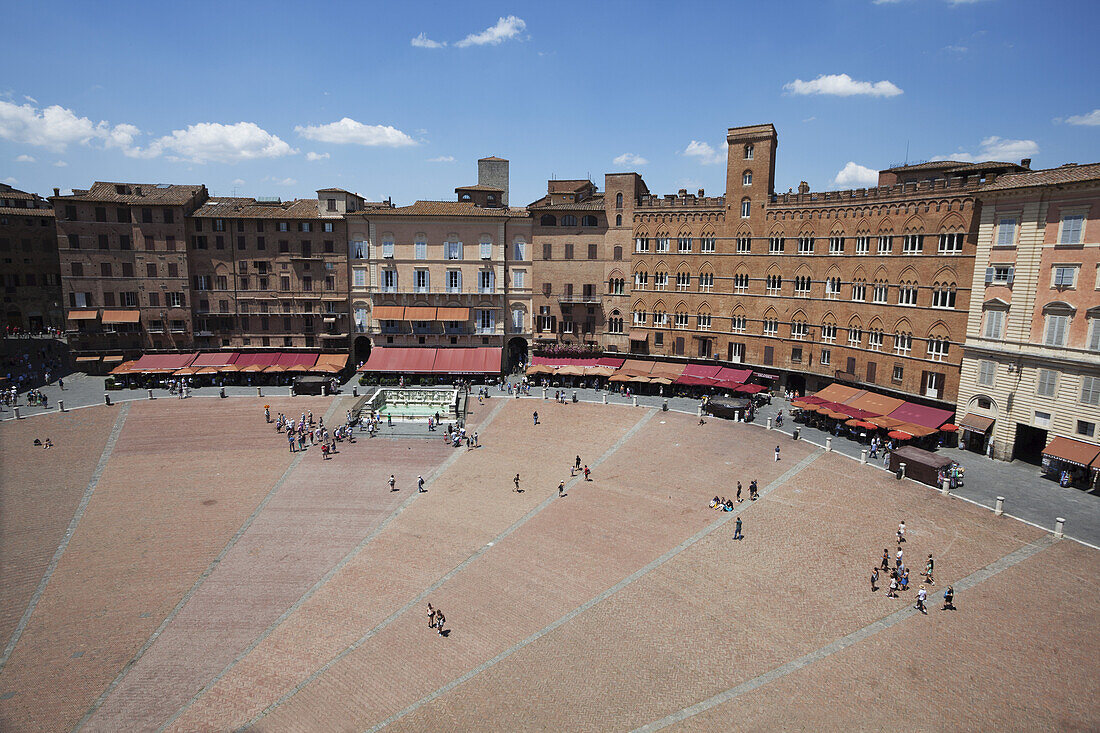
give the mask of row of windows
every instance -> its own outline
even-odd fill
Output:
[[[60,275],[53,273],[41,273],[25,272],[20,275],[20,273],[3,273],[0,277],[0,283],[6,288],[13,288],[22,286],[29,287],[36,287],[40,286],[51,287],[60,287],[61,283]]]
[[[540,226],[547,227],[561,226],[562,227],[574,227],[578,226],[578,218],[574,215],[568,214],[561,216],[560,221],[553,214],[545,214],[540,217],[539,222]],[[580,218],[580,226],[585,227],[595,227],[599,226],[599,220],[597,216],[593,215],[585,215]]]
[[[496,271],[489,269],[477,272],[477,293],[496,293]],[[398,271],[394,269],[384,269],[380,271],[380,291],[394,293],[399,291]],[[462,270],[454,269],[444,272],[444,293],[462,293]],[[413,272],[412,292],[430,292],[430,272],[426,269],[418,269]],[[356,268],[353,272],[353,286],[366,287],[366,270]],[[525,287],[525,271],[512,271],[513,286],[517,288]]]
[[[684,236],[676,238],[676,251],[682,253],[689,253],[695,251],[694,238]],[[716,238],[712,236],[704,236],[699,241],[699,253],[712,253],[716,251]],[[667,237],[658,237],[653,240],[654,252],[669,252],[671,239]],[[646,237],[635,238],[635,252],[649,252],[651,240]]]
[[[1039,369],[1037,374],[1035,394],[1040,397],[1058,399],[1060,386],[1059,373],[1049,369]],[[1079,391],[1077,395],[1079,404],[1091,406],[1100,406],[1100,377],[1082,375]],[[982,360],[978,364],[977,384],[988,387],[996,387],[997,363],[992,361]],[[1015,386],[1018,381],[1018,374],[1008,373],[1007,376]]]
[[[1081,264],[1057,264],[1051,266],[1049,286],[1051,289],[1064,290],[1078,289]],[[985,275],[985,285],[999,285],[1011,287],[1014,281],[1015,269],[1014,265],[1000,264],[994,264],[986,268]],[[1100,265],[1096,266],[1094,281],[1094,289],[1100,289]]]
[[[230,280],[228,275],[192,275],[193,286],[196,291],[205,291],[210,290],[225,291],[230,290]],[[254,280],[247,276],[238,276],[236,280],[236,290],[251,290],[254,282],[257,290],[269,290],[269,278],[265,276],[259,276]],[[314,289],[314,280],[312,276],[304,275],[298,279],[298,290],[311,293]],[[292,287],[292,278],[286,274],[278,278],[279,291],[290,291]],[[321,282],[324,291],[334,291],[336,283],[335,276],[325,276]]]
[[[69,203],[64,208],[64,216],[67,221],[78,221],[82,220],[79,215],[82,212],[86,213],[85,209]],[[117,207],[115,210],[114,221],[118,223],[131,223],[133,219],[130,207]],[[159,223],[171,224],[175,222],[176,212],[174,208],[162,208],[160,214]],[[98,206],[93,208],[93,221],[103,223],[109,221],[106,207]],[[154,209],[147,207],[143,207],[138,212],[141,223],[154,223]],[[201,221],[195,218],[196,222]]]
[[[40,252],[53,253],[55,244],[49,239],[41,239],[39,245]],[[8,237],[0,237],[0,251],[5,252],[12,251],[16,248]],[[23,252],[31,252],[33,248],[33,240],[25,238],[20,241]]]
[[[1057,244],[1070,246],[1082,244],[1083,239],[1085,219],[1084,214],[1066,214],[1060,218]],[[1013,247],[1017,244],[1020,226],[1018,217],[1002,217],[998,218],[993,246],[1002,247]]]
[[[569,260],[575,259],[575,247],[573,243],[565,243],[561,245],[561,254],[563,259]],[[548,261],[554,259],[555,248],[554,243],[544,242],[542,249],[542,259]],[[599,245],[595,243],[591,243],[587,245],[587,260],[595,260],[599,258]],[[621,261],[623,256],[623,249],[620,245],[613,248],[613,261]]]
[[[1042,341],[1040,345],[1061,348],[1068,347],[1070,330],[1074,316],[1068,312],[1045,313]],[[1007,316],[1007,310],[997,309],[987,309],[983,315],[982,337],[991,340],[1000,340],[1004,339]],[[1088,351],[1100,352],[1100,316],[1086,316],[1088,320],[1087,336],[1083,345]]]
[[[856,255],[870,255],[873,248],[876,254],[894,254],[896,242],[900,242],[900,253],[908,255],[924,254],[926,234],[909,234],[899,236],[889,235],[847,237],[838,235],[829,237],[826,243],[819,244],[816,237],[807,235],[794,238],[789,247],[790,252],[805,255],[817,253],[835,255],[850,253]],[[958,254],[962,252],[965,236],[962,232],[938,234],[937,254]],[[652,243],[654,252],[669,252],[671,238],[664,236],[635,238],[635,252],[650,253]],[[788,251],[788,239],[779,235],[766,238],[768,254],[782,254]],[[735,252],[741,254],[753,253],[754,238],[750,235],[739,235],[735,240]],[[692,252],[692,238],[680,236],[677,240],[678,252]],[[700,252],[715,252],[716,237],[703,237]],[[765,239],[755,239],[763,244]]]
[[[4,216],[0,216],[0,225],[9,226],[20,220],[24,226],[34,226],[37,222],[40,227],[48,227],[53,224],[53,220],[49,218],[38,218],[27,216],[18,216],[14,217]]]
[[[98,305],[95,301],[94,294],[89,292],[69,292],[69,307],[74,308],[92,308]],[[176,308],[186,307],[186,295],[182,292],[164,292],[163,307]],[[124,292],[118,294],[118,305],[125,307],[136,307],[140,306],[138,292]],[[150,291],[146,293],[149,307],[161,307],[161,293],[156,291]],[[116,306],[116,293],[107,290],[103,295],[103,307],[112,307]]]
[[[464,259],[465,249],[464,243],[455,239],[448,239],[440,244],[442,259],[455,260]],[[370,246],[368,241],[351,241],[350,246],[351,257],[355,259],[367,259],[370,254]],[[376,244],[375,257],[380,252],[382,259],[391,259],[395,257],[395,241],[390,238],[383,238],[380,247]],[[419,235],[414,242],[414,259],[427,260],[430,251],[428,242]],[[484,236],[478,244],[477,252],[480,259],[493,259],[493,244],[489,236]],[[517,239],[512,246],[513,261],[522,261],[527,259],[527,243]]]

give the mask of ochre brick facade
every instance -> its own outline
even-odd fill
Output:
[[[59,328],[63,326],[64,316],[61,300],[60,268],[53,209],[47,201],[34,194],[21,191],[6,184],[0,184],[0,273],[3,290],[2,328],[36,332],[44,328]]]

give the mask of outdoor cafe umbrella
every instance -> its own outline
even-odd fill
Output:
[[[910,440],[913,436],[908,433],[902,431],[896,430],[892,430],[887,433],[888,437],[899,440]]]

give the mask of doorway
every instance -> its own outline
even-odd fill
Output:
[[[506,368],[510,371],[515,369],[517,365],[524,364],[527,362],[528,346],[526,339],[519,337],[514,337],[508,341],[507,354],[507,363]]]
[[[1042,452],[1046,445],[1048,435],[1046,430],[1018,423],[1016,429],[1013,451],[1013,459],[1022,461],[1036,465],[1040,465],[1042,460]]]

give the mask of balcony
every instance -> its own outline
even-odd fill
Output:
[[[558,296],[558,302],[561,304],[575,304],[594,305],[602,303],[602,296],[594,294],[567,294]]]

